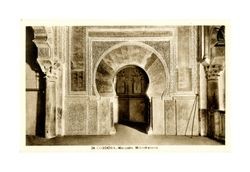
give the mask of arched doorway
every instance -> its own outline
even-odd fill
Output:
[[[149,99],[146,93],[149,83],[149,79],[145,71],[141,68],[137,66],[133,65],[128,65],[119,70],[116,76],[116,93],[118,97],[118,123],[123,124],[129,125],[138,129],[145,132],[149,124]]]
[[[102,56],[95,62],[95,67],[93,70],[93,84],[92,86],[93,94],[98,97],[99,100],[105,99],[109,99],[111,103],[110,107],[111,117],[111,134],[116,132],[115,124],[116,124],[122,121],[132,122],[134,121],[130,119],[135,117],[129,118],[129,113],[127,113],[127,120],[120,120],[122,115],[119,116],[119,98],[121,94],[117,92],[117,74],[124,69],[128,67],[135,67],[140,69],[141,73],[145,73],[147,84],[147,86],[142,95],[145,99],[146,105],[141,102],[142,106],[147,106],[141,109],[146,110],[147,114],[143,122],[134,122],[137,124],[132,126],[141,131],[142,131],[137,125],[143,124],[143,132],[145,129],[147,134],[158,133],[157,128],[153,131],[153,126],[161,122],[164,117],[163,111],[155,113],[157,108],[155,101],[159,100],[163,101],[161,97],[169,95],[171,85],[169,81],[170,75],[169,71],[170,71],[163,58],[156,50],[149,46],[143,43],[139,42],[123,42],[113,46],[104,52]],[[140,106],[135,103],[131,103],[131,106]],[[161,103],[160,107],[163,108],[163,103]],[[127,102],[127,108],[129,108],[128,100]],[[126,95],[131,99],[133,97]]]

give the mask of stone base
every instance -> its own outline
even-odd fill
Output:
[[[209,111],[208,126],[208,135],[211,139],[212,138],[216,139],[220,141],[225,141],[225,112],[223,111],[215,110],[213,111]]]

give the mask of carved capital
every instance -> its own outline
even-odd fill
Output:
[[[38,51],[38,56],[37,61],[41,68],[41,69],[48,79],[56,79],[58,69],[60,69],[59,67],[61,66],[59,62],[52,59],[54,58],[51,55],[51,49],[50,45],[48,41],[49,40],[48,37],[46,29],[44,26],[35,26],[33,27],[34,31],[34,39],[33,41],[37,47]]]
[[[206,75],[208,80],[214,80],[218,79],[219,75],[220,77],[220,73],[223,69],[223,66],[220,64],[212,64],[214,65],[207,66],[205,67],[206,71]]]
[[[57,79],[58,71],[60,70],[61,64],[57,61],[47,60],[41,59],[43,60],[38,59],[38,62],[42,70],[46,76],[44,76],[48,79]]]

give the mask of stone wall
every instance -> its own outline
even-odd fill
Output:
[[[51,46],[53,57],[48,57],[58,60],[60,65],[60,69],[56,69],[57,73],[56,88],[57,92],[55,97],[56,111],[56,135],[106,135],[112,133],[114,119],[117,122],[117,99],[115,99],[116,94],[114,89],[116,73],[123,67],[127,65],[136,65],[142,68],[147,74],[149,78],[149,86],[147,93],[151,103],[153,134],[166,135],[190,135],[192,129],[193,119],[190,115],[197,88],[196,77],[197,79],[196,58],[196,27],[190,26],[180,26],[176,27],[172,26],[146,27],[84,27],[79,26],[75,27],[69,27],[68,32],[64,32],[65,28],[55,27],[50,30],[54,39],[48,39]],[[191,115],[195,114],[193,129],[193,134],[198,136],[199,132],[198,109]],[[36,118],[29,116],[27,133],[34,130],[32,124]]]
[[[65,135],[85,135],[108,134],[112,131],[112,120],[117,118],[114,113],[113,109],[117,103],[113,100],[115,94],[114,85],[114,80],[116,72],[124,65],[135,64],[139,66],[147,72],[150,81],[147,93],[151,99],[151,103],[153,134],[162,135],[191,135],[199,135],[198,106],[195,112],[191,113],[196,87],[195,78],[197,77],[196,68],[196,48],[193,48],[196,42],[194,27],[180,26],[182,27],[171,28],[167,31],[163,31],[159,34],[155,32],[156,35],[145,32],[135,31],[136,35],[135,41],[143,40],[141,44],[133,45],[132,43],[122,46],[118,46],[121,42],[123,36],[125,40],[129,40],[132,32],[112,32],[112,28],[104,28],[108,31],[93,31],[98,29],[98,27],[92,27],[86,28],[87,41],[85,46],[90,48],[85,51],[87,60],[89,69],[87,85],[91,85],[88,94],[80,92],[75,92],[74,95],[70,95],[65,98],[64,116],[65,122]],[[162,40],[158,38],[154,41],[146,40],[145,35],[148,37],[153,36],[163,36]],[[143,47],[144,44],[153,47],[158,55]],[[74,32],[82,30],[78,28],[77,30],[71,30]],[[103,56],[110,48],[110,52]],[[118,47],[112,49],[113,45]],[[163,58],[161,62],[159,55]],[[71,55],[76,53],[70,52]],[[103,59],[99,59],[102,55]],[[69,50],[74,52],[74,49]],[[100,94],[100,97],[95,94]],[[195,116],[193,121],[193,114]],[[178,37],[173,36],[178,35]]]

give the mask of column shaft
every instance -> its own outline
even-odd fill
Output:
[[[51,138],[56,136],[56,99],[56,84],[55,80],[47,77],[46,80],[46,114],[45,119],[45,137],[47,138]]]

